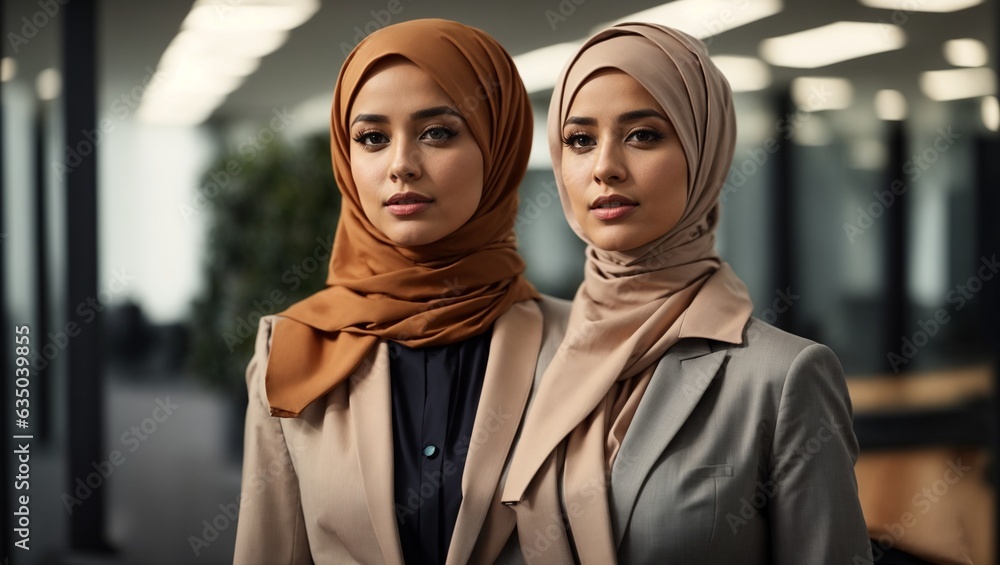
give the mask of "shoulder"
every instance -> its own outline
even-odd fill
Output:
[[[273,314],[261,317],[258,323],[254,353],[254,357],[262,356],[266,360],[269,355],[274,329],[280,320],[285,318]]]
[[[742,344],[729,346],[729,353],[733,361],[744,363],[749,367],[755,367],[782,374],[786,373],[804,363],[817,362],[837,362],[834,353],[825,345],[784,331],[756,318],[750,318],[744,330],[744,339]]]
[[[266,397],[265,386],[266,369],[270,355],[271,344],[275,326],[284,318],[277,315],[267,315],[259,319],[253,355],[247,367],[246,374],[246,380],[248,391],[251,399],[255,398],[265,402]]]
[[[540,376],[557,351],[565,335],[567,328],[567,324],[572,303],[570,301],[549,296],[543,294],[540,299],[534,301],[542,315],[542,341],[538,356],[538,363],[536,367],[536,377]]]
[[[543,343],[557,342],[561,341],[566,332],[568,320],[572,303],[570,301],[542,294],[540,299],[535,301],[541,312],[542,318]]]
[[[823,344],[783,331],[755,318],[751,318],[744,331],[743,343],[735,345],[712,342],[713,350],[726,349],[724,388],[736,397],[746,400],[752,398],[769,398],[766,404],[773,407],[797,405],[812,406],[829,402],[849,404],[847,389],[842,367],[834,352]]]
[[[572,305],[571,301],[543,294],[540,299],[536,300],[537,303],[547,324],[549,323],[559,325],[564,329],[568,320]]]

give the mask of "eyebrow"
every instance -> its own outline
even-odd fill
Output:
[[[445,115],[450,115],[464,120],[464,117],[451,107],[445,106],[440,106],[419,110],[410,114],[410,118],[414,120],[425,119]],[[378,114],[358,114],[351,123],[352,127],[356,123],[360,122],[381,123],[389,123],[389,116]]]
[[[636,110],[623,113],[617,116],[616,120],[620,123],[627,122],[649,117],[658,118],[669,123],[669,120],[659,112],[650,108],[646,109]],[[571,124],[589,126],[597,126],[597,120],[589,117],[571,116],[565,120],[564,126]]]
[[[617,117],[617,122],[626,122],[649,117],[658,118],[669,122],[669,120],[659,112],[650,108],[648,109],[644,109],[632,111],[621,114]]]
[[[444,115],[450,115],[464,120],[464,117],[451,107],[445,106],[440,106],[416,111],[411,113],[410,117],[415,120],[422,119]]]

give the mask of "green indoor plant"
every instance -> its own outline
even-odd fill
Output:
[[[191,341],[189,364],[194,373],[235,400],[240,407],[245,406],[245,370],[253,351],[258,321],[261,316],[277,312],[322,288],[326,279],[330,249],[340,209],[340,197],[332,172],[328,135],[311,137],[293,145],[275,139],[250,151],[243,146],[215,162],[204,175],[198,206],[193,212],[207,215],[207,233],[204,266],[205,288],[194,304],[190,331]]]

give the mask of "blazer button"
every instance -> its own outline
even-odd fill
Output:
[[[423,453],[426,457],[430,459],[434,459],[438,454],[438,449],[435,445],[429,444],[423,448]]]

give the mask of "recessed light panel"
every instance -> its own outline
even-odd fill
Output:
[[[760,53],[763,59],[772,65],[799,68],[817,68],[848,60],[902,48],[906,42],[906,36],[901,27],[886,24],[842,21],[788,35],[766,39],[760,44]]]

